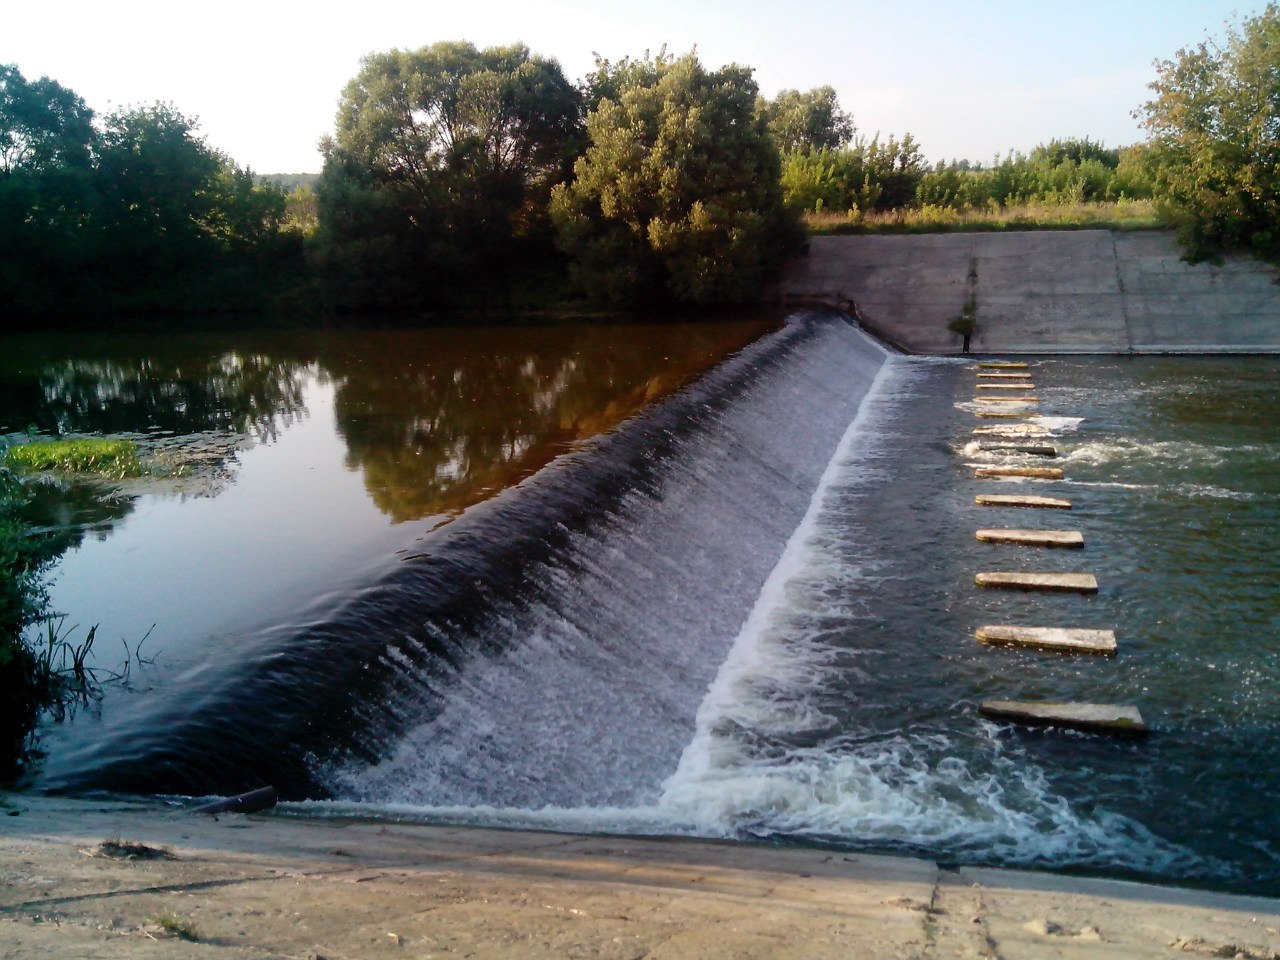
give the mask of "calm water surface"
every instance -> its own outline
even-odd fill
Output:
[[[390,565],[413,555],[419,538],[656,400],[777,324],[773,321],[625,324],[129,336],[64,335],[8,337],[0,345],[0,432],[19,442],[29,430],[38,436],[121,434],[166,441],[189,438],[232,442],[234,451],[210,473],[186,484],[113,490],[82,482],[38,486],[30,521],[56,533],[68,547],[54,571],[51,605],[81,629],[98,623],[98,665],[113,669],[124,655],[121,639],[133,644],[151,631],[143,652],[159,659],[142,684],[169,685],[235,649],[233,639],[336,606]],[[68,729],[49,730],[55,755],[60,737],[93,736],[92,725],[128,711],[131,696],[111,690],[99,717],[81,717]]]

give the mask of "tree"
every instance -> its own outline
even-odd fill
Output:
[[[1265,257],[1280,257],[1280,6],[1271,2],[1261,14],[1228,28],[1224,44],[1208,41],[1178,51],[1173,60],[1156,62],[1157,79],[1149,85],[1155,96],[1136,112],[1149,132],[1155,176],[1160,192],[1180,209],[1184,217],[1182,233],[1192,259],[1203,259],[1226,247],[1246,247]]]
[[[784,151],[812,151],[840,149],[851,141],[855,131],[852,117],[840,108],[835,89],[830,86],[822,86],[807,91],[783,90],[772,101],[761,99],[758,103],[758,108],[778,148]]]
[[[757,92],[751,69],[734,65],[707,72],[692,52],[673,60],[662,54],[644,62],[628,61],[613,76],[617,85],[586,118],[590,147],[574,166],[574,180],[553,190],[551,213],[561,249],[571,257],[573,277],[589,298],[617,301],[666,296],[697,303],[746,299],[756,294],[770,269],[801,241],[797,225],[782,203],[779,154],[754,108]]]
[[[93,125],[94,114],[76,94],[47,77],[28,82],[15,65],[0,65],[0,175],[10,175],[22,172],[45,172],[62,168],[88,168],[96,135]]]
[[[556,61],[534,55],[522,44],[478,50],[470,43],[447,42],[411,51],[394,50],[368,56],[341,97],[335,138],[324,143],[325,167],[318,194],[321,257],[329,264],[346,263],[348,284],[363,282],[355,273],[380,272],[389,282],[397,282],[389,271],[414,273],[420,288],[422,279],[457,283],[459,272],[492,270],[511,264],[513,239],[542,238],[549,248],[546,206],[551,187],[566,177],[581,144],[581,94],[564,76]],[[381,268],[361,251],[392,244],[400,249],[393,267]]]

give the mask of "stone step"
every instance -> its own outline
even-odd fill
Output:
[[[976,427],[973,431],[975,435],[1019,436],[1047,435],[1051,432],[1047,427],[1037,424],[1017,424],[1015,425],[997,425]]]
[[[1144,737],[1149,731],[1137,708],[1125,705],[1049,702],[1003,701],[984,701],[979,707],[979,713],[984,717],[1035,726],[1055,726],[1095,732]]]
[[[975,638],[980,642],[990,645],[1006,645],[1067,652],[1107,655],[1114,655],[1117,650],[1115,633],[1110,630],[1076,628],[1026,627],[1007,625],[988,625],[977,628]]]
[[[1021,453],[1050,457],[1057,457],[1057,448],[1048,444],[987,442],[978,444],[978,449],[985,452]]]
[[[1030,366],[1027,362],[1015,361],[984,361],[978,363],[976,366],[981,369],[1026,369]]]
[[[1016,391],[1031,390],[1035,388],[1035,384],[1031,382],[1013,383],[993,383],[985,382],[977,384],[976,389],[983,390],[997,390]]]
[[[985,542],[1035,546],[1070,548],[1082,548],[1084,544],[1083,536],[1079,531],[1037,530],[1008,528],[1004,529],[981,529],[975,532],[976,539]]]
[[[985,588],[1059,592],[1095,593],[1099,590],[1096,578],[1091,574],[1075,572],[1071,573],[1011,572],[979,572],[974,579],[977,585]]]
[[[989,506],[1022,507],[1072,510],[1072,501],[1064,499],[1031,495],[980,494],[975,497],[975,504]]]
[[[1014,411],[995,409],[981,409],[976,411],[976,415],[981,418],[996,419],[1024,419],[1039,416],[1039,414],[1033,411]]]
[[[1035,396],[975,396],[973,402],[978,403],[999,403],[1022,404],[1038,404],[1039,398]]]
[[[1020,477],[1051,480],[1059,480],[1064,478],[1064,471],[1059,468],[1025,467],[1014,466],[990,466],[975,468],[975,477]]]
[[[980,372],[976,375],[978,379],[997,380],[1028,380],[1032,377],[1030,373],[1022,372]]]

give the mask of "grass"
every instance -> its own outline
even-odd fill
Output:
[[[170,847],[154,847],[135,841],[125,840],[118,837],[112,837],[101,842],[94,848],[82,852],[91,857],[122,860],[168,860],[177,859]]]
[[[928,205],[918,208],[907,208],[879,213],[806,213],[804,218],[811,235],[846,234],[896,234],[966,232],[987,232],[1007,230],[1069,230],[1092,229],[1131,230],[1168,228],[1171,224],[1152,200],[1121,200],[1107,203],[1032,203],[1007,206],[995,209],[961,209]]]
[[[99,438],[70,440],[35,441],[9,448],[5,455],[5,464],[15,469],[27,471],[56,471],[93,474],[118,479],[142,476],[145,470],[139,458],[137,444],[127,440],[111,440]]]
[[[188,918],[183,917],[171,911],[164,911],[148,919],[150,925],[166,935],[193,942],[199,940],[199,933],[193,922]]]

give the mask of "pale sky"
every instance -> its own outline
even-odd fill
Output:
[[[754,67],[762,93],[831,84],[862,133],[912,133],[930,160],[959,157],[985,161],[1011,148],[1025,151],[1054,137],[1087,136],[1117,147],[1143,138],[1130,112],[1147,98],[1154,61],[1223,31],[1224,23],[1262,12],[1264,0],[814,0],[627,0],[449,0],[364,0],[335,4],[232,0],[204,4],[180,0],[50,0],[41,4],[6,0],[0,19],[0,62],[14,62],[28,79],[46,75],[71,88],[101,113],[120,105],[166,101],[197,118],[208,143],[261,173],[319,171],[317,140],[332,128],[338,97],[365,53],[463,39],[484,46],[522,41],[538,53],[558,59],[572,81],[591,70],[593,50],[612,60],[662,47],[677,55],[694,47],[709,68],[732,62]]]

